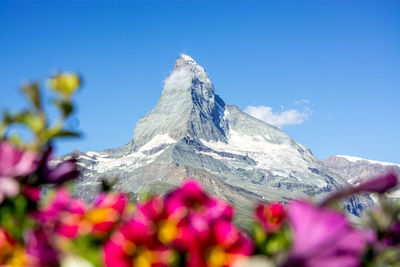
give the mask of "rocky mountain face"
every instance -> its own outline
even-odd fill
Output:
[[[194,176],[209,192],[230,202],[236,207],[240,220],[251,220],[250,212],[257,201],[287,201],[292,198],[310,195],[319,197],[348,185],[347,181],[332,171],[314,157],[309,149],[297,143],[282,131],[275,127],[248,115],[235,106],[226,104],[215,92],[214,87],[204,69],[187,55],[181,55],[176,61],[173,72],[165,81],[165,85],[158,103],[148,114],[141,118],[135,127],[133,139],[124,146],[99,152],[84,152],[74,151],[72,155],[78,157],[82,174],[76,188],[76,194],[87,200],[92,198],[102,179],[115,180],[114,190],[127,192],[134,198],[144,192],[162,193],[180,184],[183,179]],[[346,202],[345,208],[355,215],[361,214],[363,210],[374,204],[368,196],[356,196]]]
[[[400,164],[385,162],[370,160],[357,157],[338,155],[330,156],[322,161],[325,166],[345,179],[352,185],[356,185],[363,181],[388,172],[395,172],[400,178]],[[388,195],[389,197],[400,198],[400,187],[389,194]]]

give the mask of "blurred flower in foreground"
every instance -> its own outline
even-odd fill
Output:
[[[195,267],[230,267],[237,259],[250,255],[253,251],[253,246],[251,240],[237,229],[232,223],[233,211],[231,207],[223,201],[213,198],[206,194],[196,182],[189,180],[180,187],[172,191],[164,198],[154,197],[143,203],[137,203],[136,212],[131,220],[122,225],[104,246],[104,260],[106,265],[110,267],[117,266],[173,266],[179,263],[178,251],[181,256],[181,265]]]
[[[398,221],[393,224],[388,231],[387,236],[384,238],[383,243],[385,245],[392,246],[396,246],[400,245],[400,221]]]
[[[4,142],[0,142],[0,203],[2,202],[5,196],[11,197],[16,196],[19,192],[19,185],[16,179],[22,177],[26,176],[32,172],[37,168],[37,156],[34,152],[28,151],[24,151],[17,148],[9,142]]]
[[[195,214],[200,215],[210,220],[218,219],[222,218],[228,220],[233,220],[233,208],[225,202],[219,199],[210,197],[200,186],[195,180],[188,179],[179,187],[169,193],[165,199],[165,208],[169,217],[182,219],[184,217],[188,215]]]
[[[362,254],[367,244],[374,241],[374,236],[372,233],[359,230],[350,225],[344,215],[331,209],[315,205],[305,201],[293,201],[289,206],[288,212],[289,220],[293,229],[294,239],[289,258],[283,266],[288,267],[292,266],[303,267],[337,266],[344,267],[352,267],[360,266]]]
[[[53,78],[49,79],[49,87],[53,89],[55,91],[62,94],[63,95],[68,98],[69,96],[77,90],[81,83],[81,81],[80,76],[75,73],[71,73],[63,72],[54,76]]]
[[[261,223],[263,227],[266,232],[273,232],[281,228],[283,222],[285,218],[285,212],[284,207],[282,204],[278,203],[273,203],[271,204],[260,204],[256,207],[255,216],[256,214],[256,219]]]
[[[397,185],[398,179],[394,173],[389,173],[365,182],[355,187],[346,188],[333,194],[322,202],[320,205],[315,205],[306,201],[293,201],[289,206],[288,215],[291,226],[293,230],[294,240],[289,258],[283,266],[287,267],[291,266],[308,267],[328,266],[353,267],[361,265],[362,255],[366,248],[367,244],[373,243],[377,237],[371,230],[362,231],[351,226],[344,215],[325,206],[333,202],[358,193],[384,193]]]
[[[95,200],[92,207],[91,207],[86,211],[81,223],[82,231],[84,233],[88,233],[92,234],[96,236],[102,236],[108,234],[114,227],[117,223],[121,221],[123,214],[128,203],[128,199],[126,195],[122,194],[108,193],[100,193]]]
[[[256,222],[253,226],[253,238],[258,252],[268,256],[276,258],[287,251],[290,246],[291,240],[291,234],[286,223],[286,217],[287,217],[285,209],[283,205],[279,203],[272,203],[268,204],[259,204],[256,208],[254,212]]]
[[[81,200],[77,199],[73,199],[70,194],[66,189],[61,187],[55,193],[51,200],[36,216],[38,220],[45,229],[52,232],[64,237],[69,238],[73,238],[77,236],[79,232],[80,228],[80,224],[84,215],[85,211],[85,203]]]
[[[342,199],[358,193],[375,193],[382,194],[397,186],[398,182],[397,176],[393,173],[389,173],[382,175],[362,183],[357,186],[353,187],[349,187],[336,192],[322,202],[321,205],[325,205],[329,204],[334,201]]]
[[[25,236],[26,248],[26,254],[29,255],[29,266],[33,267],[37,267],[58,266],[59,259],[60,253],[53,247],[51,243],[52,239],[52,233],[46,233],[43,229],[39,228],[39,229],[28,231]]]
[[[37,183],[38,185],[46,183],[55,184],[61,184],[65,182],[76,178],[80,175],[76,165],[76,159],[72,158],[55,165],[52,161],[54,159],[52,155],[52,149],[50,146],[44,153],[40,162],[40,165],[38,169],[39,177]]]
[[[27,260],[24,249],[7,233],[7,231],[0,227],[0,266],[10,266],[8,267],[16,266],[14,267],[28,266],[27,261]]]
[[[157,233],[155,230],[151,221],[133,218],[121,226],[111,237],[104,246],[103,255],[105,265],[109,267],[126,267],[157,266],[170,266],[174,260],[174,252],[162,244],[157,239]]]

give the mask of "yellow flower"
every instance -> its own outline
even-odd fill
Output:
[[[171,242],[177,236],[178,230],[176,223],[175,223],[170,220],[166,220],[162,222],[161,221],[159,228],[158,235],[159,239],[163,244],[167,244]]]
[[[70,95],[76,91],[81,84],[81,80],[79,76],[75,73],[69,73],[63,72],[65,73],[60,73],[55,76],[48,81],[49,87],[53,89],[55,91],[65,96],[65,97],[69,97]]]

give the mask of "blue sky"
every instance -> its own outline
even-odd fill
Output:
[[[331,154],[342,154],[400,163],[400,1],[159,1],[140,2],[136,1],[0,1],[0,108],[17,109],[27,104],[17,90],[23,80],[34,79],[43,80],[56,70],[78,71],[84,76],[85,85],[77,95],[78,109],[71,123],[86,134],[78,141],[67,140],[57,144],[58,154],[66,153],[75,148],[84,151],[105,149],[122,145],[130,141],[136,121],[153,107],[161,94],[164,79],[169,75],[176,57],[181,53],[187,53],[206,69],[219,95],[229,104],[235,104],[243,110],[251,106],[263,111],[265,116],[282,119],[284,112],[291,110],[302,117],[294,125],[290,118],[280,126],[295,140],[308,147],[320,160]]]

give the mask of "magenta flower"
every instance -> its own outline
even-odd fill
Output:
[[[397,186],[398,182],[398,180],[395,174],[393,173],[389,173],[382,175],[375,178],[362,183],[354,188],[354,191],[357,193],[361,192],[380,193],[384,193],[393,188]]]
[[[317,206],[305,201],[294,201],[289,206],[288,215],[293,231],[294,239],[290,255],[287,261],[283,266],[286,267],[292,266],[303,267],[334,267],[338,266],[343,267],[355,267],[361,265],[361,257],[367,243],[373,241],[371,234],[364,232],[353,227],[349,224],[344,215],[325,207]]]
[[[216,220],[209,225],[207,221],[204,217],[193,216],[192,218],[188,218],[184,226],[180,226],[182,232],[178,236],[177,241],[181,241],[177,245],[180,250],[186,253],[186,262],[187,266],[196,267],[227,267],[232,266],[236,261],[252,254],[253,250],[253,245],[250,239],[245,235],[236,229],[232,222],[222,219]]]
[[[210,197],[194,180],[188,180],[180,187],[174,190],[167,195],[165,199],[165,208],[168,219],[174,223],[165,224],[170,232],[174,232],[173,239],[173,246],[186,254],[186,262],[187,266],[199,267],[216,266],[230,266],[239,258],[247,256],[251,254],[253,250],[253,246],[251,240],[235,228],[232,222],[233,214],[233,210],[231,206],[224,202],[218,199]]]
[[[140,219],[133,218],[120,227],[105,244],[103,250],[103,258],[104,262],[107,267],[130,267],[151,266],[168,267],[174,259],[174,251],[157,241],[157,233],[154,228],[154,224],[148,220],[142,220],[143,217]]]
[[[37,166],[37,156],[34,152],[26,151],[21,150],[15,147],[9,142],[4,142],[0,142],[0,203],[3,201],[4,197],[12,197],[16,196],[19,192],[19,184],[15,178],[19,178],[24,177],[36,170]]]
[[[81,200],[72,198],[70,194],[65,188],[60,188],[56,191],[52,201],[36,214],[36,217],[43,227],[54,232],[61,236],[69,238],[73,238],[77,236],[79,232],[80,228],[80,224],[85,213],[85,203]]]
[[[138,203],[132,219],[122,225],[104,246],[103,253],[105,265],[109,267],[120,266],[124,267],[133,266],[169,266],[174,260],[178,250],[183,257],[186,266],[195,267],[225,267],[232,266],[233,262],[252,253],[253,247],[251,240],[235,228],[232,222],[233,212],[232,208],[224,202],[213,198],[207,195],[195,181],[188,181],[178,188],[169,193],[165,198],[155,197],[143,203]]]

